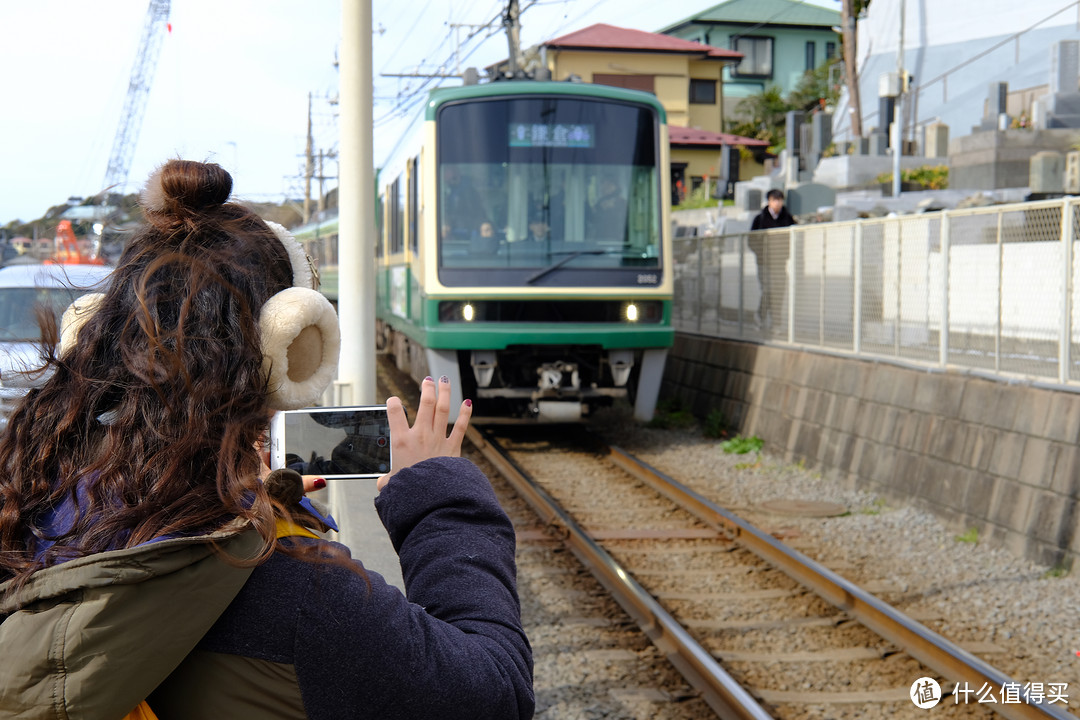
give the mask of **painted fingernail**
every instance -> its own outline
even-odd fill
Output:
[[[322,489],[326,487],[326,480],[322,478],[315,479],[313,484],[315,489]]]
[[[440,377],[440,382],[443,383],[449,383],[449,378],[445,375],[444,375]]]
[[[466,407],[470,407],[472,406],[472,402],[471,399],[466,399],[464,402],[464,403]]]
[[[432,377],[430,376],[426,376],[424,380],[425,382],[430,381],[434,381]]]

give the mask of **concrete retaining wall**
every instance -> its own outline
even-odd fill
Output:
[[[1071,564],[1080,554],[1080,394],[998,382],[953,372],[930,372],[886,364],[679,333],[668,359],[661,398],[677,397],[701,419],[718,407],[735,432],[763,437],[767,449],[791,462],[799,461],[847,484],[926,508],[950,521],[960,531],[977,527],[980,540],[1004,547],[1018,555],[1045,565]]]

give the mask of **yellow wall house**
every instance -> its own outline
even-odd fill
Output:
[[[744,58],[740,53],[666,35],[602,24],[596,24],[543,43],[538,49],[542,65],[546,64],[553,80],[581,79],[586,82],[643,90],[654,94],[666,110],[670,133],[673,203],[677,205],[676,188],[681,188],[683,195],[707,178],[728,177],[721,167],[722,145],[746,148],[759,153],[765,149],[761,141],[723,133],[722,71],[725,66],[738,64]],[[747,166],[744,159],[740,176],[749,177],[755,165]]]

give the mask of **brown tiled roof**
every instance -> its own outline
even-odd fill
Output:
[[[751,147],[768,147],[768,142],[761,140],[725,133],[718,133],[710,131],[673,125],[668,125],[669,139],[670,145],[709,147],[718,147],[722,145],[731,145]]]
[[[742,58],[743,54],[733,51],[714,47],[672,36],[625,28],[599,23],[543,43],[547,47],[558,48],[602,49],[702,55],[711,58],[734,61]]]

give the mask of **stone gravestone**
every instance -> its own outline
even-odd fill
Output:
[[[1066,154],[1064,184],[1064,191],[1068,194],[1080,194],[1080,151],[1071,151]]]
[[[1054,43],[1051,48],[1050,92],[1038,100],[1037,126],[1041,129],[1064,128],[1080,128],[1080,51],[1080,40],[1064,40]]]
[[[800,150],[799,154],[800,162],[800,170],[808,173],[812,173],[816,164],[812,154],[812,126],[808,123],[804,123],[800,128]],[[800,175],[798,179],[800,181],[804,178]]]
[[[832,142],[832,114],[823,112],[814,113],[811,121],[810,156],[810,165],[808,169],[812,171],[817,165],[824,152]]]
[[[888,147],[888,138],[884,133],[878,132],[874,132],[870,134],[867,154],[871,156],[882,156],[886,155]]]
[[[1074,40],[1064,40],[1053,44],[1051,48],[1050,94],[1069,94],[1078,92],[1078,75],[1080,75],[1080,41]]]
[[[879,97],[879,131],[885,138],[887,148],[891,140],[891,127],[894,120],[895,97]],[[869,154],[873,155],[875,154],[872,149]]]
[[[1004,82],[994,82],[989,84],[988,93],[988,100],[986,112],[979,126],[973,128],[973,132],[986,131],[995,131],[1000,129],[1001,116],[1007,113],[1008,84]]]
[[[804,120],[804,113],[800,111],[788,111],[785,116],[785,148],[788,153],[788,158],[798,160],[803,153],[802,138],[802,127]],[[788,174],[788,182],[798,182],[797,171],[804,169],[799,162],[796,167],[796,175]],[[789,170],[789,166],[785,166],[785,170]]]
[[[719,194],[724,198],[730,199],[734,197],[734,185],[739,180],[740,170],[740,152],[738,147],[728,144],[723,144],[721,150],[719,188]]]
[[[785,202],[790,212],[794,215],[799,215],[816,212],[821,207],[834,206],[836,199],[836,190],[825,185],[816,183],[807,183],[789,189],[786,195]]]
[[[1050,151],[1042,151],[1035,154],[1030,161],[1030,183],[1031,195],[1038,196],[1059,195],[1064,192],[1064,159],[1061,153]]]
[[[949,131],[949,126],[939,122],[928,125],[925,130],[925,157],[932,158],[942,158],[947,157],[948,153]]]
[[[734,204],[737,209],[749,212],[756,213],[760,211],[763,203],[762,199],[763,195],[761,189],[756,187],[750,182],[741,182],[735,182],[734,193]]]

